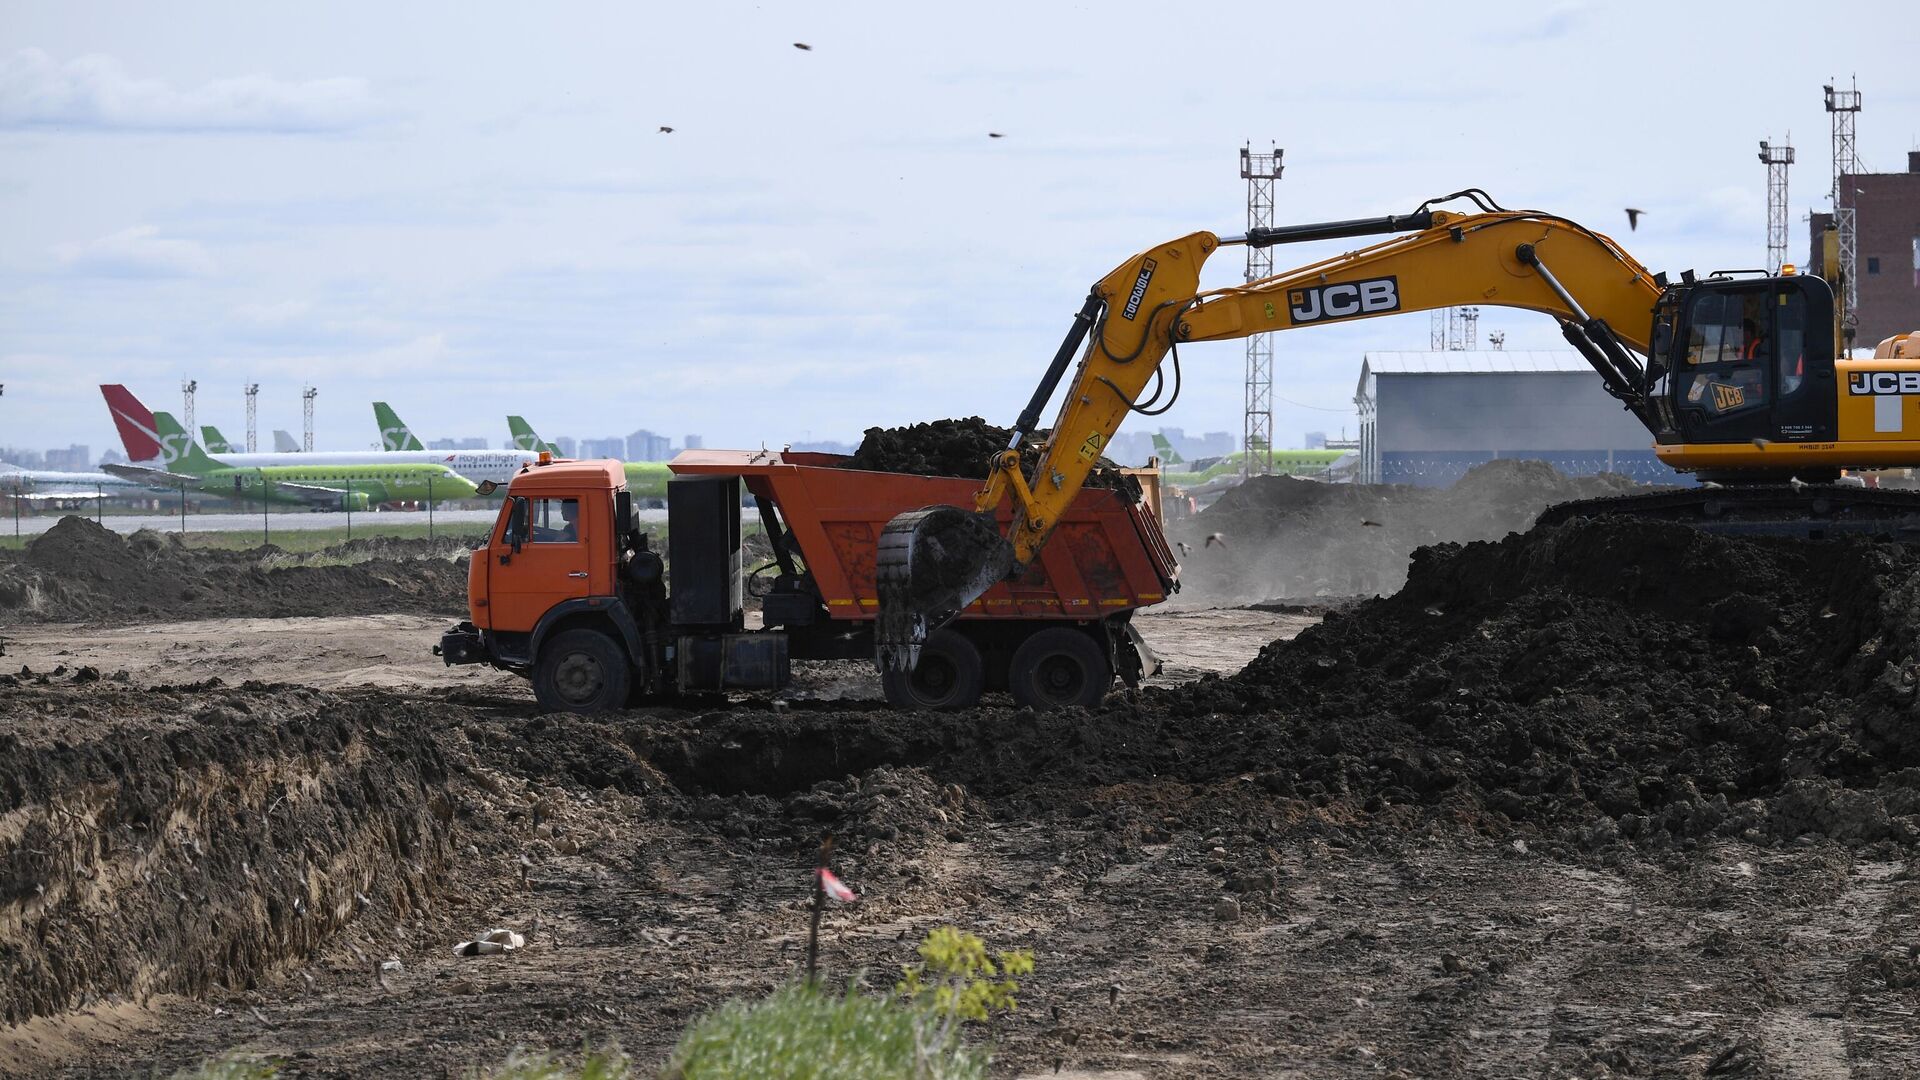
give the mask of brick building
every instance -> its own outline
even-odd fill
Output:
[[[1892,334],[1920,330],[1920,151],[1909,151],[1907,172],[1843,176],[1843,182],[1853,187],[1858,226],[1858,332],[1853,344],[1858,349],[1870,349]],[[1831,213],[1811,214],[1811,250],[1807,265],[1809,273],[1826,277],[1827,235],[1832,219]]]

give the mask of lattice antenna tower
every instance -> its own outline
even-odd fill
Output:
[[[1767,243],[1769,272],[1778,276],[1786,259],[1786,249],[1788,241],[1788,167],[1796,161],[1789,134],[1789,143],[1776,146],[1765,140],[1760,142],[1759,159],[1767,168]]]
[[[1459,336],[1450,343],[1450,348],[1456,351],[1473,351],[1477,349],[1478,337],[1477,325],[1480,313],[1477,307],[1451,309],[1458,313]]]
[[[257,397],[260,385],[251,382],[246,384],[244,389],[245,401],[245,443],[247,452],[252,453],[257,450]]]
[[[1272,407],[1272,377],[1273,347],[1271,334],[1253,334],[1246,339],[1243,432],[1243,475],[1263,475],[1272,473],[1273,424]],[[1247,183],[1247,229],[1270,227],[1273,223],[1274,183],[1282,176],[1284,150],[1272,145],[1266,153],[1254,153],[1249,142],[1240,150],[1240,174]],[[1246,281],[1253,282],[1273,275],[1273,256],[1269,248],[1247,245]]]
[[[302,393],[303,409],[303,444],[305,452],[312,452],[314,448],[314,403],[317,396],[317,388],[309,385],[303,387]]]
[[[1832,204],[1837,239],[1840,280],[1840,322],[1844,349],[1851,350],[1858,324],[1856,271],[1857,253],[1857,225],[1854,195],[1850,178],[1861,174],[1855,133],[1857,117],[1863,105],[1856,78],[1848,90],[1840,90],[1831,84],[1824,86],[1826,112],[1830,113],[1832,128]]]
[[[198,432],[195,426],[195,397],[197,389],[197,380],[182,379],[181,388],[183,395],[183,415],[185,428],[191,439],[198,439]]]
[[[1473,335],[1466,326],[1465,309],[1455,308],[1433,309],[1430,315],[1430,351],[1459,351],[1472,347],[1467,343]],[[1477,310],[1474,317],[1477,321]]]

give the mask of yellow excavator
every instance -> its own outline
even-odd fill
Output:
[[[1128,412],[1157,415],[1172,407],[1180,391],[1179,345],[1464,305],[1523,307],[1553,316],[1614,397],[1648,429],[1660,459],[1709,483],[1557,509],[1557,514],[1609,512],[1685,520],[1724,531],[1828,535],[1845,532],[1920,533],[1920,493],[1835,484],[1846,470],[1920,465],[1920,333],[1888,338],[1870,359],[1837,359],[1833,289],[1819,277],[1747,271],[1681,274],[1678,281],[1649,271],[1611,239],[1556,214],[1506,210],[1477,188],[1425,202],[1409,215],[1253,229],[1238,237],[1195,232],[1134,255],[1094,285],[971,507],[932,507],[895,517],[879,539],[877,661],[882,670],[912,670],[922,641],[996,582],[1025,571]],[[1201,266],[1222,245],[1266,246],[1389,233],[1407,234],[1241,286],[1198,292]],[[1080,364],[1030,475],[1022,471],[1020,451],[1077,354]],[[1001,536],[992,513],[1008,497],[1015,503],[1010,529]],[[1435,206],[1465,200],[1475,208],[1464,213]]]

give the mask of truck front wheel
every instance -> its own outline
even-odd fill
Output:
[[[546,710],[587,714],[619,709],[627,703],[631,674],[627,659],[620,647],[607,635],[591,629],[576,629],[563,632],[542,643],[534,669],[532,681],[537,701]]]
[[[887,701],[898,709],[958,709],[976,705],[984,688],[984,665],[978,649],[969,639],[951,629],[943,628],[930,635],[921,649],[919,660],[914,672],[906,673],[889,670],[882,674],[882,682]]]
[[[1113,673],[1104,651],[1089,634],[1069,627],[1055,626],[1036,631],[1014,653],[1009,664],[1008,689],[1016,704],[1046,710],[1072,706],[1092,706],[1100,701],[1111,686]]]

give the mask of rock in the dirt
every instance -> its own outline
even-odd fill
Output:
[[[1219,922],[1233,922],[1239,920],[1241,913],[1240,904],[1232,898],[1222,897],[1215,902],[1214,909],[1214,919]]]

